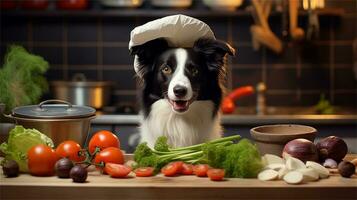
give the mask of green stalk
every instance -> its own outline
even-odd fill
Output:
[[[217,139],[210,141],[212,142],[207,142],[210,144],[215,144],[224,142],[229,141],[237,140],[238,139],[242,137],[239,135],[232,135],[234,136],[230,136]],[[202,143],[200,144],[194,145],[186,147],[182,147],[173,149],[169,149],[170,151],[174,151],[191,150],[195,150],[202,147],[202,146],[206,144],[207,143]]]

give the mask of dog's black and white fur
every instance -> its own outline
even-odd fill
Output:
[[[221,136],[221,132],[219,108],[221,101],[225,83],[226,76],[225,59],[226,54],[234,55],[234,50],[228,44],[214,39],[202,38],[197,40],[194,44],[193,48],[169,48],[166,39],[159,38],[148,42],[142,45],[133,47],[130,52],[137,57],[137,61],[139,65],[138,76],[142,84],[142,89],[140,98],[141,102],[141,113],[142,117],[141,126],[141,140],[148,143],[149,147],[153,147],[158,136],[166,135],[171,146],[175,147],[186,146],[208,141]]]

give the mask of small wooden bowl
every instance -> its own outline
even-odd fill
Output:
[[[279,124],[275,125],[266,125],[253,128],[249,131],[251,135],[258,147],[260,151],[261,155],[268,154],[266,153],[282,156],[282,152],[284,147],[286,143],[294,139],[300,138],[304,138],[309,140],[313,142],[317,133],[316,129],[312,127],[303,125],[287,124]]]

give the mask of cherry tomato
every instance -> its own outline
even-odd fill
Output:
[[[104,169],[111,177],[116,178],[123,178],[127,176],[131,171],[131,168],[125,165],[113,163],[106,163]]]
[[[109,147],[99,152],[95,157],[94,162],[97,164],[102,163],[100,162],[109,163],[120,164],[124,164],[124,156],[122,152],[119,148],[111,147]],[[104,172],[107,173],[104,167]]]
[[[224,177],[225,173],[226,172],[222,169],[209,169],[207,172],[207,174],[210,179],[210,180],[215,181],[222,181]]]
[[[193,165],[191,164],[184,163],[182,166],[181,174],[186,175],[192,175],[193,173]]]
[[[183,163],[182,161],[175,161],[177,162],[172,162],[168,164],[161,169],[161,173],[162,173],[166,176],[174,176],[181,173],[182,169]]]
[[[68,158],[73,161],[79,162],[84,160],[85,158],[84,156],[80,156],[79,153],[81,149],[81,147],[77,142],[70,140],[69,140],[61,143],[60,143],[56,149],[56,153],[59,157],[63,158],[64,157]]]
[[[54,150],[48,146],[47,146],[43,144],[38,144],[40,145],[36,145],[29,149],[27,153],[28,159],[28,167],[31,174],[37,176],[50,176],[54,174],[54,168],[55,164],[58,159],[58,157]]]
[[[120,142],[117,136],[111,132],[109,131],[103,130],[98,132],[93,135],[89,142],[89,150],[92,154],[94,152],[96,147],[98,147],[103,150],[104,149],[108,147],[113,147],[120,148]]]
[[[154,168],[152,167],[140,167],[142,168],[138,168],[134,170],[134,174],[135,173],[137,177],[149,177],[154,175]]]
[[[205,177],[207,176],[207,172],[209,168],[210,167],[206,164],[198,164],[194,166],[193,167],[193,171],[196,176],[201,177]]]

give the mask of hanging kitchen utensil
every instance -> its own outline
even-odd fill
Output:
[[[305,34],[303,29],[298,27],[298,0],[290,0],[289,2],[290,26],[290,35],[293,40],[298,41],[302,40],[303,39]]]
[[[256,50],[258,50],[261,44],[267,47],[276,53],[281,53],[282,49],[282,43],[280,39],[272,32],[268,23],[268,18],[271,8],[271,4],[270,0],[261,0],[263,1],[256,0],[252,0],[253,5],[254,7],[253,16],[255,20],[256,25],[251,26],[250,30],[252,34],[253,48]]]
[[[319,36],[319,22],[318,15],[316,11],[317,5],[320,5],[318,4],[317,4],[316,0],[309,0],[307,6],[308,4],[308,21],[309,23],[307,33],[307,38],[308,40],[317,39]]]

